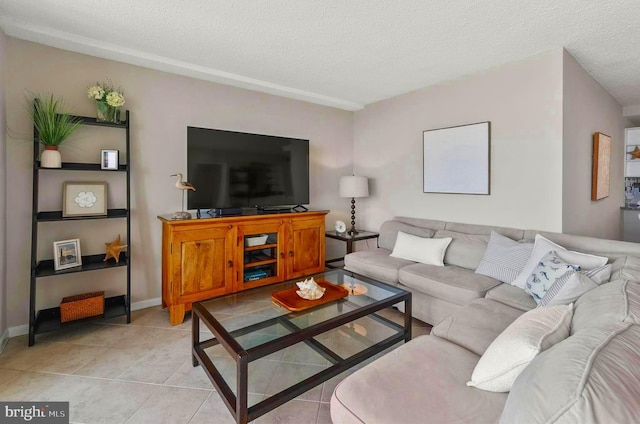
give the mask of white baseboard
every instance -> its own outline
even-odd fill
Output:
[[[7,327],[0,338],[0,353],[3,351],[10,337],[10,331]]]
[[[0,339],[0,353],[7,342],[10,338],[23,335],[28,334],[29,330],[28,324],[18,325],[19,326],[10,327],[5,331]],[[133,311],[161,305],[162,301],[160,297],[137,302],[131,303],[131,310]]]
[[[147,308],[157,306],[162,304],[162,300],[159,296],[158,298],[154,298],[141,301],[132,303],[131,306],[131,310],[133,311]]]
[[[29,330],[29,328],[28,324],[22,324],[24,325],[20,325],[8,328],[9,335],[9,339],[10,338],[26,334],[28,334]]]

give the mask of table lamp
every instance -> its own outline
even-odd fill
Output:
[[[340,178],[339,185],[339,193],[340,197],[344,197],[351,198],[351,228],[348,233],[353,236],[359,233],[355,228],[355,198],[362,197],[369,197],[368,182],[368,177],[351,175],[353,176],[345,176]]]

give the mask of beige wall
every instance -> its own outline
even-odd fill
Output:
[[[359,201],[358,218],[363,227],[375,231],[385,219],[398,215],[438,219],[461,222],[562,231],[562,49],[486,71],[480,74],[412,92],[375,103],[356,113],[354,125],[354,154],[355,172],[372,178],[370,197]],[[474,123],[491,120],[491,196],[423,193],[422,136],[424,130]]]
[[[565,51],[563,71],[563,140],[563,214],[562,219],[564,232],[618,240],[621,236],[620,208],[624,203],[624,131],[627,121],[623,115],[622,106],[591,77],[576,61],[569,53]],[[592,155],[593,132],[601,132],[611,136],[610,196],[597,201],[591,201]]]
[[[108,78],[125,89],[127,108],[132,111],[132,193],[133,302],[152,301],[160,296],[160,225],[155,216],[180,209],[181,197],[169,175],[186,169],[186,126],[199,126],[311,139],[311,206],[332,210],[326,221],[330,229],[337,218],[349,222],[349,200],[336,197],[339,176],[355,173],[370,177],[371,197],[357,200],[358,227],[376,231],[383,221],[397,215],[567,232],[617,238],[622,197],[622,155],[616,155],[615,143],[622,143],[623,118],[620,106],[562,49],[378,102],[354,113],[156,71],[0,36],[0,74],[6,71],[6,94],[0,83],[0,108],[5,95],[7,123],[11,134],[29,135],[32,130],[25,112],[25,91],[48,92],[63,97],[73,113],[92,116],[96,106],[85,96],[86,86]],[[425,130],[491,120],[491,196],[422,193],[422,134]],[[6,138],[7,173],[12,178],[6,194],[6,239],[11,241],[6,258],[6,296],[0,300],[0,309],[6,304],[8,327],[25,324],[28,318],[31,178],[31,144],[14,136]],[[84,254],[103,253],[103,243],[124,232],[123,222],[116,221],[40,224],[39,258],[50,258],[52,241],[80,237]],[[107,296],[122,292],[123,269],[38,280],[38,308],[57,306],[61,297],[107,287]],[[124,206],[123,175],[43,171],[41,210],[61,209],[61,182],[75,180],[109,182],[109,207]],[[589,202],[591,132],[601,131],[613,136],[611,197],[601,202]],[[121,131],[101,128],[83,128],[62,152],[65,161],[95,161],[100,148],[123,148]],[[335,256],[345,245],[328,240],[328,256]]]
[[[5,193],[6,173],[5,154],[6,138],[5,115],[5,71],[7,67],[7,51],[8,39],[0,29],[0,351],[2,348],[2,338],[7,328],[7,315],[6,302],[7,296],[5,252],[6,252],[5,234],[6,230],[6,200]]]
[[[15,39],[9,39],[7,101],[7,122],[13,131],[29,134],[32,130],[24,110],[24,91],[47,92],[62,96],[75,113],[94,116],[96,106],[85,95],[87,86],[108,78],[124,89],[127,101],[125,108],[132,111],[132,248],[132,302],[159,298],[161,283],[161,227],[155,216],[180,210],[181,195],[173,186],[174,181],[169,175],[186,169],[186,126],[195,126],[252,132],[310,139],[311,180],[310,195],[312,208],[332,209],[327,221],[332,228],[336,218],[346,220],[349,204],[337,196],[337,179],[352,172],[352,113],[322,106],[174,75],[61,50]],[[12,247],[7,251],[8,291],[8,326],[24,325],[28,320],[31,178],[31,144],[10,138],[7,145],[9,161],[7,169],[13,183],[8,188],[8,237]],[[122,223],[105,221],[93,222],[40,224],[41,240],[40,258],[51,258],[51,243],[55,240],[80,237],[83,254],[103,253],[105,243],[124,231]],[[108,287],[107,295],[122,293],[123,269],[38,280],[38,308],[56,306],[62,296],[90,291],[100,287]],[[46,174],[41,201],[43,210],[61,207],[61,183],[66,180],[108,181],[111,208],[123,205],[122,176],[99,173],[78,174],[43,170]],[[100,148],[116,148],[123,138],[118,130],[98,128],[83,128],[72,144],[61,149],[64,160],[96,160]]]

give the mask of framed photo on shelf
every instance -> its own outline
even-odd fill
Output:
[[[80,245],[79,239],[69,239],[71,240],[56,241],[53,243],[54,257],[54,268],[56,271],[81,266],[82,264]]]
[[[101,162],[100,160],[102,170],[118,170],[119,166],[119,150],[112,150],[102,149],[101,152]]]
[[[78,217],[101,216],[107,215],[107,182],[65,182],[63,186],[63,207],[62,214],[63,218]]]

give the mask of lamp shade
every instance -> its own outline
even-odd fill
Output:
[[[345,176],[340,178],[339,185],[339,196],[342,197],[352,198],[361,197],[369,197],[368,181],[367,177],[361,176]]]

